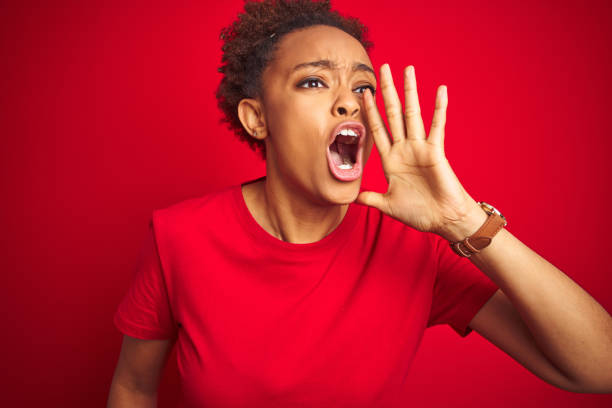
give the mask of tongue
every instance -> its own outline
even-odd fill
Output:
[[[342,143],[334,142],[330,147],[331,156],[334,161],[335,165],[348,164],[353,164],[351,158],[350,147]]]

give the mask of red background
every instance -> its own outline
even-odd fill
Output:
[[[2,193],[0,265],[4,275],[0,300],[3,313],[1,396],[4,406],[104,406],[122,338],[111,322],[113,314],[127,287],[152,210],[265,174],[262,161],[220,124],[214,93],[220,77],[220,29],[231,22],[243,4],[236,0],[222,3],[118,1],[17,2],[3,6],[0,15],[0,111],[2,146],[0,153]],[[467,1],[377,1],[337,0],[333,3],[338,10],[359,17],[369,26],[375,45],[371,58],[376,67],[389,61],[399,85],[403,65],[415,64],[424,118],[428,128],[437,84],[448,85],[447,157],[469,193],[500,208],[509,220],[509,230],[575,280],[608,310],[612,311],[612,277],[609,266],[611,218],[609,214],[611,55],[612,12],[606,1],[574,2],[542,1],[527,5]],[[459,406],[536,407],[556,403],[564,407],[594,407],[612,404],[612,395],[571,394],[544,383],[476,333],[462,340],[447,325],[428,329],[409,378],[416,406]],[[161,407],[170,407],[179,386],[173,353],[160,388]],[[364,187],[382,191],[386,187],[376,153],[365,168]]]

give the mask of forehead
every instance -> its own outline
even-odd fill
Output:
[[[366,51],[357,39],[337,28],[329,26],[319,25],[295,31],[284,36],[279,42],[270,68],[283,69],[291,69],[298,64],[311,61],[328,60],[334,63],[340,68],[352,66],[356,63],[363,63],[372,66]]]

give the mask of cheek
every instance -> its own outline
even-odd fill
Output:
[[[326,142],[328,130],[331,124],[325,115],[326,109],[326,102],[323,97],[319,98],[314,97],[302,98],[298,97],[286,97],[291,102],[275,104],[269,111],[269,119],[268,124],[271,134],[271,142],[279,153],[283,152],[284,159],[292,161],[312,160],[319,156],[325,157]]]

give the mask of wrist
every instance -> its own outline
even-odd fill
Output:
[[[474,201],[473,203],[463,217],[453,222],[448,224],[440,234],[445,239],[451,242],[461,241],[466,238],[474,234],[486,221],[488,217],[487,213],[483,210],[479,204]]]

